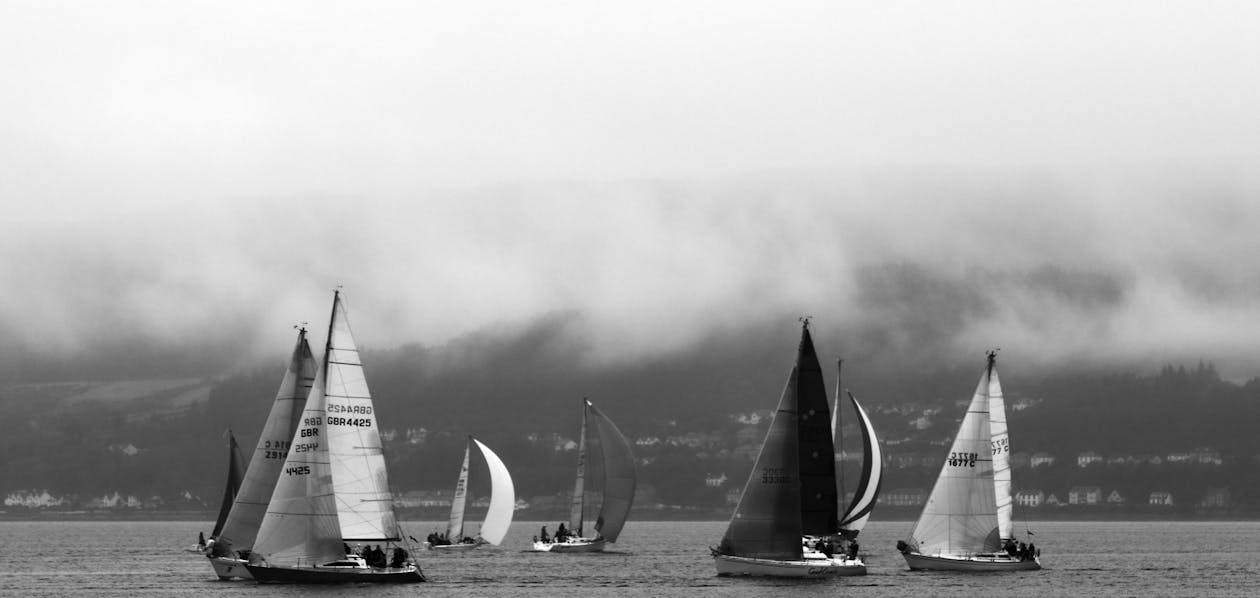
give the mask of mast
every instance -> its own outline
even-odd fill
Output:
[[[454,543],[458,543],[463,537],[463,530],[467,498],[467,489],[469,477],[470,461],[470,454],[473,438],[469,435],[466,443],[466,447],[458,480],[455,488],[447,530],[447,539]]]
[[[569,519],[570,532],[575,533],[579,537],[583,536],[582,526],[583,524],[585,464],[587,455],[587,434],[588,427],[587,422],[590,404],[588,398],[582,397],[583,413],[579,441],[577,469]]]

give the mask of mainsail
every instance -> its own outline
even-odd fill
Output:
[[[800,486],[800,515],[803,534],[821,536],[834,534],[839,527],[836,474],[830,412],[821,369],[807,322],[802,329],[802,334],[798,349],[796,392],[797,396],[798,462]]]
[[[345,312],[340,293],[336,291],[324,359],[327,444],[338,513],[343,539],[349,541],[394,541],[398,539],[398,527],[396,523],[377,421],[361,361]]]
[[[252,546],[266,511],[302,414],[302,408],[311,389],[318,367],[306,337],[306,329],[301,327],[289,364],[262,430],[255,450],[238,493],[216,542],[216,552],[225,554],[233,550]]]
[[[211,535],[212,538],[217,538],[221,533],[230,514],[234,500],[238,493],[246,470],[243,458],[240,452],[238,443],[229,428],[228,432],[229,448],[229,464],[224,493],[219,513]]]
[[[997,508],[991,445],[990,402],[990,377],[993,367],[992,359],[982,376],[930,496],[908,543],[922,555],[965,555],[981,552],[991,552],[999,548]]]
[[[590,418],[594,423],[603,458],[603,500],[594,527],[599,536],[610,542],[616,541],[627,519],[633,502],[637,480],[633,455],[628,441],[615,424],[588,400],[584,400],[585,407]]]
[[[579,436],[578,458],[574,489],[572,496],[569,521],[569,530],[578,535],[582,536],[584,514],[585,468],[588,447],[587,438],[588,429],[587,417],[589,401],[583,397],[583,414]]]
[[[470,465],[471,435],[467,441],[460,472],[454,492],[450,514],[448,521],[446,536],[451,542],[458,542],[464,537],[464,520],[467,498],[467,493]]]
[[[987,370],[992,460],[993,460],[995,492],[999,535],[1001,540],[1008,541],[1014,539],[1012,516],[1013,505],[1012,496],[1012,473],[1010,461],[1011,451],[1004,404],[1004,398],[995,364],[995,354],[991,354]]]

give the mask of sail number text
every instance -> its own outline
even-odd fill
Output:
[[[991,441],[992,453],[995,456],[1005,452],[1009,452],[1009,437],[1004,437],[995,441]]]
[[[352,405],[328,404],[326,408],[328,413],[340,413],[366,415],[370,415],[373,413],[371,405]]]
[[[975,467],[978,457],[978,453],[951,452],[947,462],[951,466],[959,467],[963,466],[970,467]]]
[[[288,452],[291,442],[282,440],[266,440],[264,443],[265,459],[283,459],[287,457]]]

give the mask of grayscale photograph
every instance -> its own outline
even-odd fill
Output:
[[[478,596],[556,598],[832,596],[1251,596],[1260,580],[1260,4],[1253,2],[833,1],[316,1],[0,0],[0,585],[0,597]]]

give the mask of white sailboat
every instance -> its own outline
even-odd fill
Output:
[[[718,576],[824,577],[865,575],[866,567],[857,556],[844,550],[848,545],[840,527],[841,498],[837,489],[834,429],[821,371],[806,318],[803,323],[796,364],[792,369],[758,457],[730,522],[719,546],[711,550]],[[859,507],[860,514],[852,520],[857,521],[870,511],[867,507]]]
[[[1004,399],[996,367],[996,351],[990,351],[986,367],[950,451],[922,513],[910,537],[898,543],[898,548],[911,570],[980,571],[1036,570],[1041,568],[1035,548],[1018,549],[1012,528],[1010,446],[1005,417]]]
[[[540,537],[532,544],[535,551],[564,553],[573,552],[602,552],[607,543],[615,543],[626,521],[633,502],[636,484],[634,460],[629,443],[614,423],[609,419],[588,400],[584,398],[577,471],[570,513],[568,532],[555,538]],[[603,499],[593,526],[594,534],[588,536],[584,527],[584,513],[586,505],[585,486],[587,452],[592,444],[592,436],[599,443],[603,469]]]
[[[324,357],[257,536],[247,569],[258,582],[289,583],[338,583],[351,582],[410,583],[426,580],[405,549],[405,538],[396,522],[374,407],[356,345],[349,326],[339,292],[335,293]],[[384,554],[393,546],[392,560]]]
[[[431,536],[426,545],[429,549],[441,551],[457,551],[474,549],[484,544],[499,545],[510,527],[515,508],[514,486],[509,472],[499,457],[484,444],[470,435],[468,439],[460,473],[456,486],[444,541]],[[474,536],[465,536],[464,523],[468,494],[471,454],[474,445],[478,448],[485,460],[491,479],[491,497],[488,509],[478,534]]]
[[[290,362],[263,427],[256,448],[240,484],[240,489],[229,504],[230,510],[219,530],[212,535],[207,556],[218,578],[222,580],[251,578],[245,565],[269,503],[308,395],[316,375],[317,365],[303,328],[299,328],[298,337]]]

